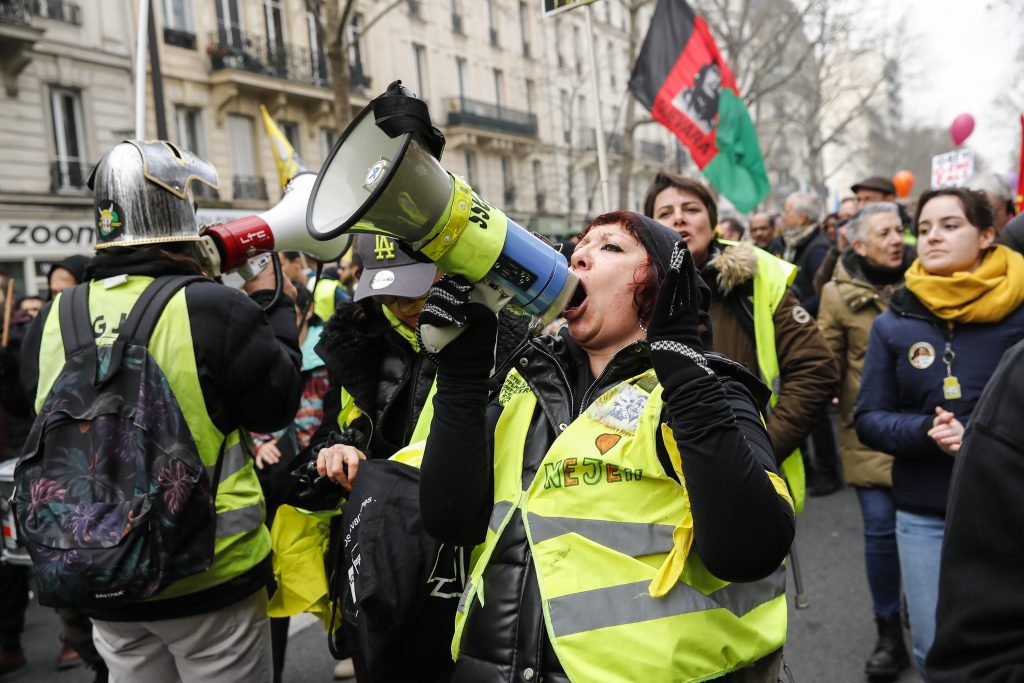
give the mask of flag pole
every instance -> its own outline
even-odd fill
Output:
[[[603,123],[596,55],[593,34],[593,8],[590,3],[585,6],[586,17],[587,39],[589,52],[596,124],[596,143],[602,204],[602,213],[611,210],[610,191],[610,181],[608,175],[606,140]]]
[[[139,0],[138,5],[137,41],[135,59],[135,112],[134,135],[135,139],[140,140],[145,139],[146,79],[146,62],[149,12],[149,0]]]

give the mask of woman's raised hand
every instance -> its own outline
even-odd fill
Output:
[[[476,380],[487,380],[494,365],[494,353],[497,331],[496,313],[483,304],[470,299],[476,285],[460,276],[451,277],[446,275],[432,286],[417,322],[417,333],[420,338],[421,348],[426,349],[422,341],[424,325],[443,329],[451,327],[461,328],[463,332],[434,353],[426,352],[438,369],[438,374],[448,378]]]
[[[668,268],[656,299],[647,332],[654,368],[662,385],[669,391],[684,382],[692,369],[697,366],[709,374],[713,374],[704,356],[699,330],[700,312],[700,292],[693,257],[681,241],[675,245]]]

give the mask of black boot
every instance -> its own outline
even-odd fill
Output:
[[[865,664],[865,672],[871,681],[891,681],[896,679],[901,671],[909,666],[909,659],[904,640],[901,618],[898,613],[887,618],[875,616],[878,633],[878,639],[872,654]]]

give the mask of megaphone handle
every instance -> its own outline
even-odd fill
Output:
[[[511,300],[512,296],[497,284],[485,279],[478,282],[470,293],[469,298],[470,302],[481,303],[496,314]],[[430,353],[437,353],[464,332],[466,328],[453,325],[442,327],[430,325],[421,325],[419,332],[421,342],[425,350]]]

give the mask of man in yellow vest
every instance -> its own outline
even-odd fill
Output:
[[[714,326],[714,349],[758,375],[772,389],[771,410],[766,423],[776,456],[791,488],[797,512],[802,511],[805,491],[804,466],[799,447],[834,394],[839,377],[834,357],[809,313],[801,307],[789,288],[796,274],[795,267],[751,245],[715,240],[711,229],[717,222],[717,207],[708,189],[697,181],[661,171],[648,190],[644,202],[644,213],[682,235],[712,293],[710,315]],[[813,469],[809,474],[812,496],[817,492]]]
[[[264,525],[264,501],[243,430],[273,431],[288,424],[295,414],[302,386],[291,283],[283,283],[284,295],[273,300],[273,270],[267,269],[240,292],[208,280],[192,283],[174,293],[156,323],[146,348],[167,381],[189,429],[179,437],[190,438],[216,488],[213,560],[208,569],[179,580],[145,600],[83,610],[93,619],[95,644],[110,670],[111,681],[270,681],[272,676],[266,586],[271,576],[269,533]],[[169,143],[128,141],[116,145],[99,163],[89,183],[94,192],[97,254],[87,274],[89,322],[99,347],[113,343],[128,312],[153,280],[170,275],[201,275],[197,226],[190,187],[194,181],[216,186],[216,172],[210,164]],[[56,313],[63,293],[43,309],[23,343],[22,381],[38,412],[65,364],[62,317]]]

